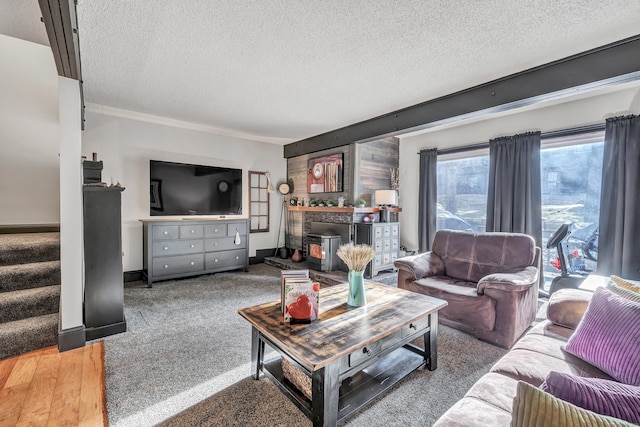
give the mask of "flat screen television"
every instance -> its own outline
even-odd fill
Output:
[[[150,160],[150,216],[222,215],[242,215],[242,170],[230,168]]]

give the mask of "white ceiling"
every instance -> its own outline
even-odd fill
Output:
[[[109,1],[79,0],[77,7],[85,101],[90,107],[125,114],[124,110],[198,124],[228,134],[234,134],[268,142],[286,143],[319,134],[578,53],[640,33],[640,1],[616,0],[492,0],[488,1],[426,0],[351,0],[315,1],[309,0],[181,1],[169,0]],[[0,32],[45,44],[42,37],[43,25],[31,15],[36,0],[3,0],[0,16]],[[39,31],[19,28],[32,26],[37,21]],[[6,8],[16,17],[7,18]]]

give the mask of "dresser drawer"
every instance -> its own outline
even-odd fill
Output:
[[[204,233],[204,225],[183,225],[178,228],[180,228],[180,238],[185,239],[202,238]]]
[[[179,237],[179,225],[171,225],[169,226],[152,226],[153,241],[157,240],[178,239]]]
[[[246,236],[240,236],[240,244],[238,245],[235,244],[235,237],[227,237],[215,239],[205,239],[205,252],[220,251],[231,250],[235,249],[246,248]]]
[[[205,254],[205,269],[210,270],[237,266],[238,268],[246,266],[246,250],[241,249],[239,250],[235,250],[223,252],[214,252]]]
[[[382,265],[382,256],[379,254],[374,256],[373,265],[376,267],[378,267]]]
[[[227,236],[231,236],[235,237],[237,231],[241,236],[247,234],[247,229],[246,222],[239,222],[237,223],[229,223],[227,226]]]
[[[170,257],[154,258],[153,261],[153,272],[154,276],[167,276],[186,273],[203,271],[204,263],[204,258],[202,254],[194,254],[192,255],[183,255]]]
[[[393,251],[397,251],[399,248],[399,243],[398,239],[392,239],[391,242],[391,250]]]
[[[378,252],[382,252],[383,248],[383,241],[381,240],[376,240],[374,244],[374,249],[376,253]]]
[[[429,326],[429,319],[430,318],[426,317],[421,319],[415,320],[404,326],[403,326],[401,330],[403,339],[412,335],[413,335]]]
[[[382,341],[377,341],[351,353],[349,356],[349,367],[353,367],[358,365],[363,362],[371,358],[376,356],[381,351],[382,347]]]
[[[162,241],[153,243],[152,256],[155,257],[161,256],[180,255],[194,253],[203,253],[203,240],[173,240],[171,241]]]
[[[389,253],[386,253],[382,254],[382,264],[385,265],[389,265],[391,262],[391,256]]]
[[[391,228],[391,237],[399,237],[399,226],[398,224],[394,224],[390,226]]]
[[[375,225],[374,228],[374,238],[379,238],[383,237],[383,226]]]
[[[383,237],[387,238],[390,237],[391,237],[391,227],[390,225],[387,225],[383,226]]]
[[[205,238],[220,237],[227,237],[227,228],[228,224],[224,224],[205,225],[204,230]]]
[[[384,239],[383,242],[383,251],[387,252],[391,250],[391,240],[389,239]]]

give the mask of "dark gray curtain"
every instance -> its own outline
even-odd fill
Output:
[[[640,120],[640,116],[627,116],[609,119],[606,121],[602,176],[602,186],[600,204],[598,266],[598,273],[605,275],[615,274],[630,279],[640,280]]]
[[[495,139],[490,141],[490,163],[486,231],[518,232],[528,234],[534,238],[538,246],[542,247],[541,194],[540,151],[540,131]]]
[[[425,252],[430,250],[431,246],[436,230],[437,200],[437,149],[420,150],[420,156],[418,214],[419,252]]]

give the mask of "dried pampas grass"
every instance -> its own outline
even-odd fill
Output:
[[[363,271],[369,262],[373,259],[375,252],[371,246],[364,244],[353,245],[350,241],[350,243],[340,246],[337,251],[337,255],[347,266],[350,270]]]

